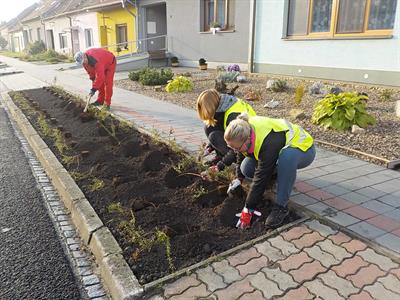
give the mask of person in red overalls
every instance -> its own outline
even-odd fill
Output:
[[[111,99],[113,92],[113,81],[116,65],[116,59],[113,53],[102,48],[92,48],[83,53],[80,51],[76,53],[74,57],[77,64],[79,65],[83,65],[89,76],[92,81],[92,87],[88,96],[93,96],[97,90],[98,92],[98,98],[92,105],[97,106],[103,105],[103,107],[109,111],[111,103]]]

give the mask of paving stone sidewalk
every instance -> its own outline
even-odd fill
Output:
[[[331,300],[340,299],[362,300],[375,299],[391,300],[400,299],[400,268],[399,264],[387,257],[379,254],[362,242],[314,220],[298,225],[279,235],[220,261],[214,263],[163,287],[162,292],[152,296],[151,300],[162,299],[178,300],[199,299],[212,299],[225,300],[238,299],[242,300],[273,299],[327,299]]]

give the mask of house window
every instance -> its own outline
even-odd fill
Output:
[[[203,0],[202,7],[203,5],[203,14],[204,18],[203,25],[203,31],[209,31],[211,27],[216,27],[217,25],[223,30],[229,29],[229,16],[230,8],[229,4],[230,0]]]
[[[29,42],[32,42],[33,41],[32,34],[32,29],[30,29],[28,30]]]
[[[67,37],[65,33],[59,33],[60,47],[62,49],[67,48],[68,46],[67,41]]]
[[[85,34],[85,38],[86,48],[93,46],[93,36],[92,29],[86,29],[84,30]]]
[[[117,24],[116,27],[116,33],[117,43],[118,47],[122,49],[123,48],[127,49],[128,48],[127,39],[127,25],[125,24]]]
[[[287,37],[314,38],[327,38],[351,36],[368,36],[391,35],[394,25],[397,0],[289,0],[288,10]]]
[[[37,41],[41,41],[41,32],[40,28],[37,28]]]

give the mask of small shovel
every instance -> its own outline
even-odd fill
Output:
[[[86,105],[83,111],[84,113],[87,112],[88,107],[90,103],[90,101],[92,97],[92,95],[91,95],[87,97]]]

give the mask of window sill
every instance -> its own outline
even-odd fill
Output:
[[[229,33],[233,33],[237,31],[233,30],[221,30],[219,31],[218,31],[214,34]],[[211,31],[202,31],[198,33],[202,34],[213,34],[213,32]]]
[[[359,36],[353,35],[355,36],[343,36],[327,37],[329,36],[324,37],[320,36],[316,37],[308,37],[304,36],[300,37],[283,37],[282,40],[287,41],[296,41],[317,40],[355,40],[376,39],[392,39],[394,35],[365,35]]]

